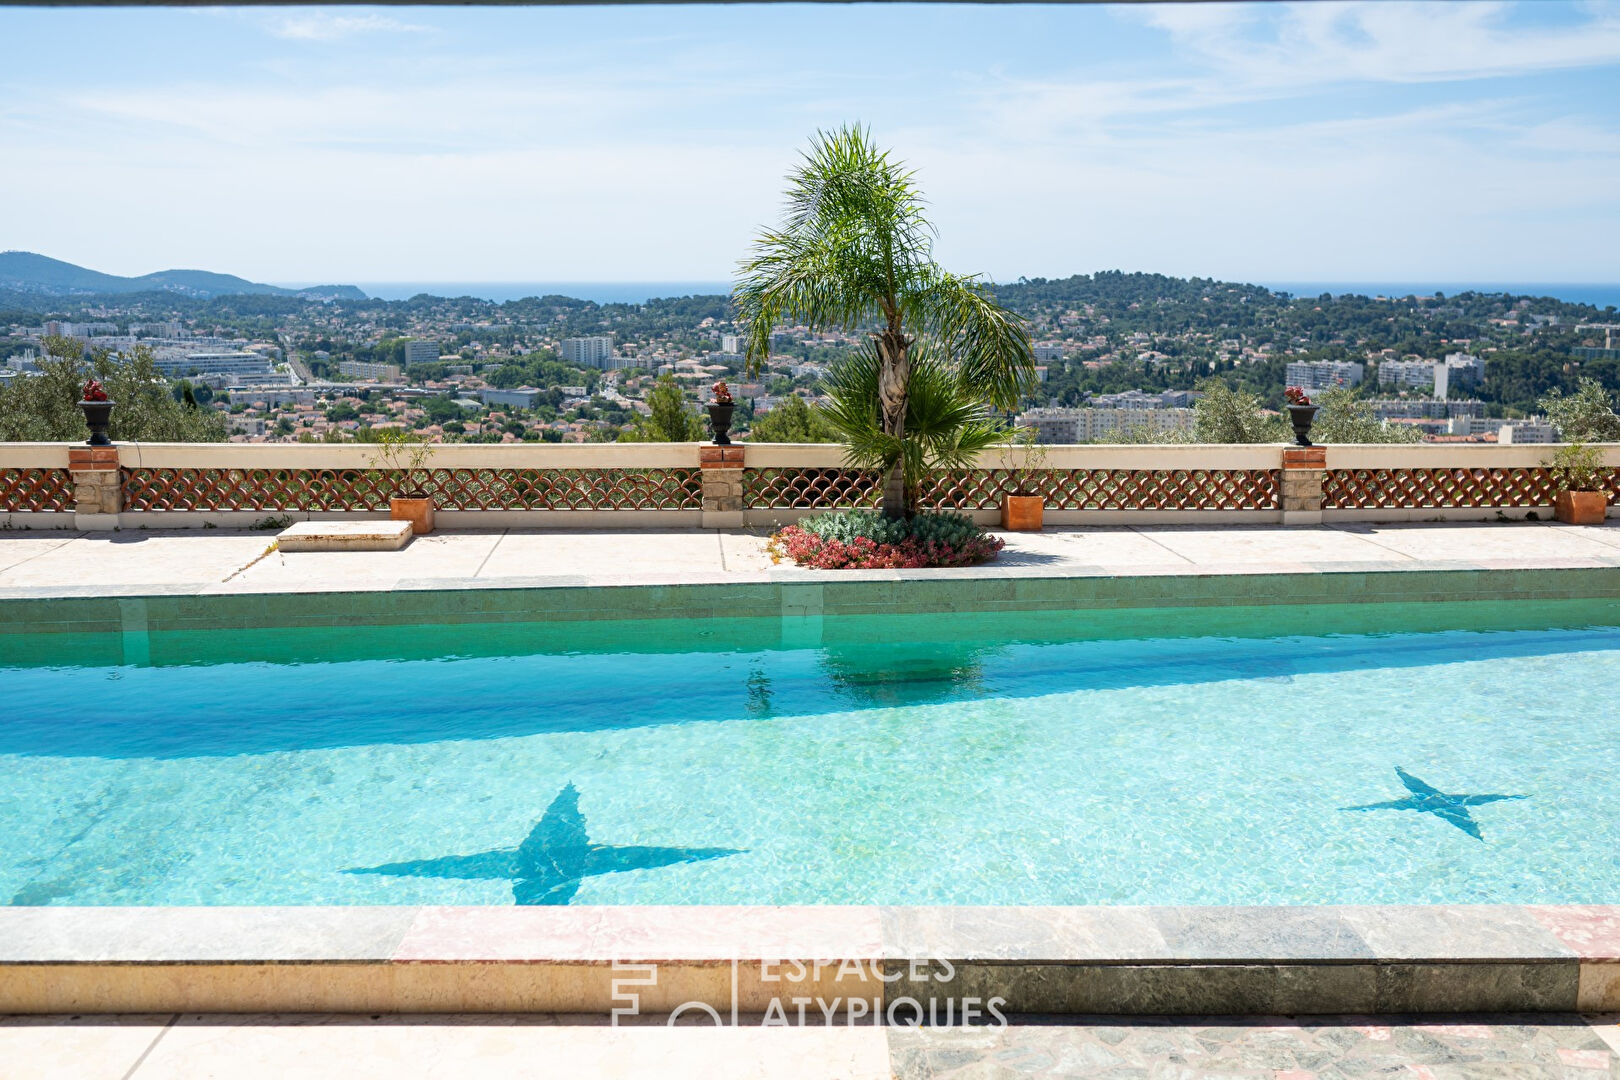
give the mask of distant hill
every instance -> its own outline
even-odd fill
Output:
[[[156,291],[172,292],[204,299],[224,295],[257,294],[296,297],[315,300],[365,300],[366,294],[354,286],[342,285],[317,286],[294,290],[254,282],[232,275],[196,270],[171,269],[135,277],[110,275],[30,252],[0,251],[0,288],[25,293],[59,296],[121,294]]]

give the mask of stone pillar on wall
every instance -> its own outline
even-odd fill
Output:
[[[744,520],[743,496],[744,446],[739,444],[721,446],[705,444],[700,449],[700,463],[702,474],[702,528],[741,528]]]
[[[108,530],[116,528],[121,507],[121,473],[119,469],[119,452],[116,446],[92,447],[69,447],[69,464],[75,499],[75,526],[82,530]]]
[[[1287,525],[1319,525],[1322,521],[1323,484],[1326,467],[1326,448],[1318,447],[1293,447],[1284,449],[1282,475],[1282,524]]]

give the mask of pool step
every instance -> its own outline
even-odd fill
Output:
[[[409,521],[332,521],[318,520],[297,523],[279,533],[276,541],[281,552],[347,551],[388,551],[401,549],[412,539],[413,529]]]
[[[703,1013],[720,1020],[762,1014],[792,1024],[993,1022],[998,1014],[1237,1014],[1620,1011],[1620,907],[1436,906],[1188,908],[610,907],[0,908],[0,1013],[121,1012],[383,1012]]]

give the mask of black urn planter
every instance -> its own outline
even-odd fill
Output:
[[[713,431],[713,442],[717,445],[730,445],[729,433],[735,404],[711,404],[706,407]]]
[[[93,401],[83,399],[77,403],[84,414],[90,435],[86,445],[95,446],[108,446],[113,445],[108,433],[111,412],[115,403],[110,400]]]
[[[1288,409],[1295,438],[1296,445],[1303,447],[1309,447],[1313,445],[1308,437],[1319,407],[1315,405],[1289,405]]]

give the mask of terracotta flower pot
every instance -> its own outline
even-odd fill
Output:
[[[1563,523],[1589,525],[1603,524],[1606,518],[1607,496],[1603,491],[1559,491],[1555,497],[1555,517]]]
[[[1001,513],[1001,523],[1003,528],[1010,531],[1041,531],[1043,527],[1044,500],[1040,495],[1006,495],[1003,499]]]
[[[390,500],[390,518],[396,521],[407,521],[411,523],[413,536],[430,534],[434,528],[434,505],[431,497],[394,496]]]

